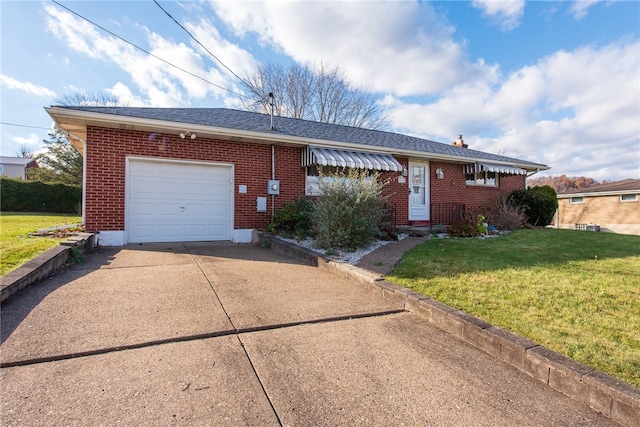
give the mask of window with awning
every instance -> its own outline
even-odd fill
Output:
[[[471,174],[489,172],[502,174],[517,175],[527,175],[527,171],[521,168],[510,166],[501,165],[484,163],[473,163],[464,165],[464,170],[465,174]]]
[[[392,155],[388,154],[346,150],[314,146],[308,146],[303,150],[302,159],[302,166],[327,166],[364,169],[384,171],[393,171],[397,172],[402,171],[403,167]]]
[[[320,195],[319,178],[321,174],[327,179],[335,179],[330,176],[342,169],[347,169],[351,168],[367,170],[372,173],[375,171],[388,172],[399,172],[403,170],[402,166],[391,154],[386,154],[348,150],[344,150],[314,146],[308,146],[303,150],[302,157],[302,166],[306,168],[306,195]]]

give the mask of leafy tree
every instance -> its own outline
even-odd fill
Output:
[[[270,114],[272,102],[275,115],[364,128],[381,129],[388,127],[386,119],[373,93],[355,88],[339,68],[329,68],[321,63],[315,67],[294,64],[287,66],[270,63],[258,67],[254,72],[245,76],[244,81],[247,87],[249,98],[243,101],[243,106],[248,110]]]
[[[61,129],[57,129],[49,134],[49,140],[44,140],[46,152],[37,156],[36,158],[40,167],[29,172],[29,178],[47,183],[58,183],[81,186],[83,174],[83,162],[81,154],[71,143]],[[100,92],[78,92],[64,95],[54,101],[57,105],[80,106],[120,106],[124,105],[117,97]]]
[[[49,134],[49,139],[44,141],[46,152],[37,156],[36,158],[40,167],[30,170],[29,175],[29,179],[41,181],[47,183],[58,183],[81,186],[83,173],[83,161],[80,153],[69,141],[61,131],[57,130]]]

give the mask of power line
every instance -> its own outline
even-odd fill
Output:
[[[153,0],[156,5],[171,19],[182,29],[199,45],[212,57],[221,65],[246,86],[250,86],[246,81],[239,76],[225,64],[205,46],[194,36],[178,21],[165,9],[161,6],[157,0]]]
[[[51,0],[51,1],[69,12],[99,28],[105,32],[151,56],[165,63],[170,66],[175,68],[194,77],[211,85],[229,92],[239,96],[246,97],[246,95],[237,92],[214,83],[204,78],[182,68],[142,48],[105,28],[74,11],[55,0]]]
[[[44,127],[27,125],[19,124],[4,122],[0,122],[0,124],[10,126],[23,127],[28,128],[41,129],[50,130],[50,128],[46,128]]]

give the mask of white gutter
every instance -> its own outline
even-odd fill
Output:
[[[148,119],[111,114],[91,112],[57,107],[44,108],[55,120],[57,116],[80,120],[86,124],[91,123],[111,124],[111,127],[122,129],[124,125],[155,129],[162,132],[173,131],[178,133],[188,131],[198,134],[253,139],[269,143],[285,143],[293,145],[321,145],[329,148],[348,149],[359,151],[363,150],[362,144],[358,144],[320,139],[299,137],[280,134],[270,131],[259,132],[204,125],[200,125],[153,119]],[[451,161],[460,163],[484,161],[502,165],[519,167],[530,170],[532,165],[513,162],[508,162],[455,155],[428,153],[420,151],[370,146],[366,146],[366,151],[400,155],[411,157],[423,158],[427,157],[431,160]],[[538,167],[543,165],[536,164],[537,171],[551,169]]]

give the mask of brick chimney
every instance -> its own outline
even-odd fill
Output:
[[[468,144],[465,144],[463,139],[463,135],[461,133],[459,136],[458,134],[458,139],[455,141],[451,143],[451,145],[464,148],[468,148]]]

